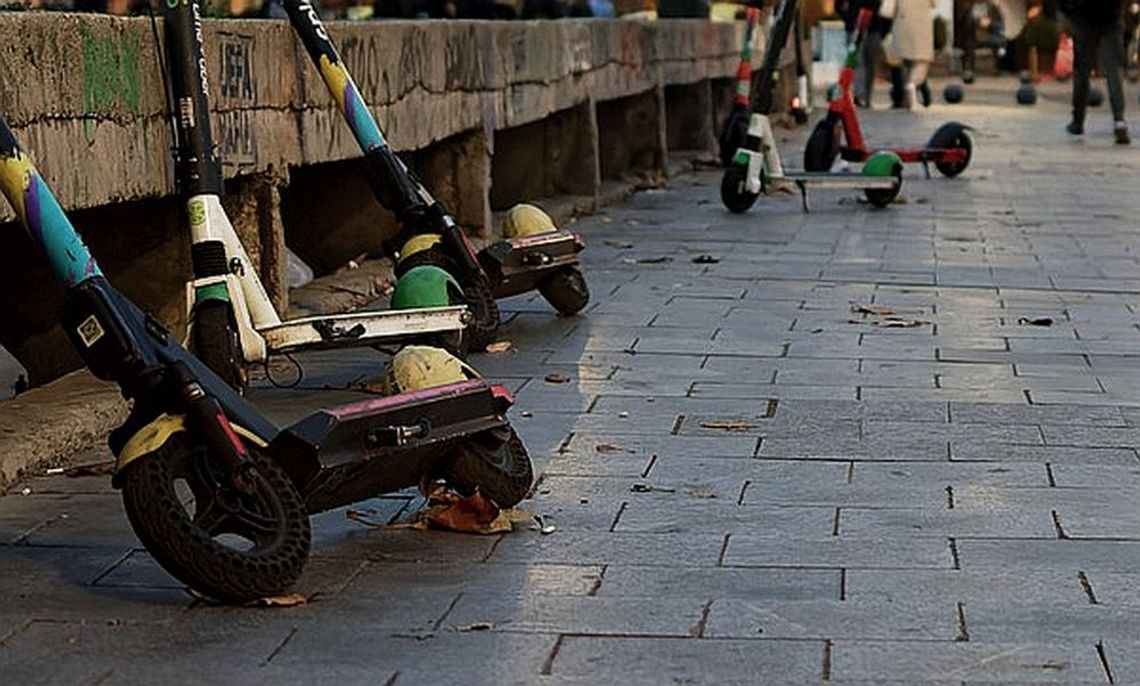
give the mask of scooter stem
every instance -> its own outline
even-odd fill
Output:
[[[102,275],[100,268],[31,161],[21,149],[5,119],[0,116],[0,187],[31,237],[43,252],[56,278],[70,289],[92,278]]]
[[[451,254],[465,273],[485,280],[486,276],[468,240],[445,206],[434,198],[392,150],[353,79],[345,66],[310,0],[284,0],[283,4],[292,25],[347,122],[365,157],[368,171],[367,178],[374,195],[380,204],[393,213],[405,231],[417,234],[440,233],[452,249]]]

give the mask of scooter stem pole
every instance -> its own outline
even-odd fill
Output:
[[[740,63],[738,67],[736,89],[733,96],[733,104],[740,107],[748,107],[750,103],[752,71],[752,57],[755,34],[755,29],[759,21],[761,11],[758,7],[748,6],[745,11],[746,22]]]
[[[69,289],[87,280],[101,275],[101,270],[54,196],[31,161],[20,147],[6,121],[0,116],[0,188],[32,238],[43,252],[55,276]]]
[[[223,193],[222,168],[214,146],[209,115],[209,80],[203,47],[200,0],[166,0],[163,4],[164,25],[176,112],[172,113],[178,133],[176,178],[181,186],[180,191],[187,197],[199,195],[215,195],[220,197]]]
[[[345,67],[314,7],[309,0],[284,0],[283,5],[293,27],[329,90],[369,163],[369,182],[378,201],[403,223],[416,214],[421,213],[436,202],[423,186],[415,180],[406,167],[390,147],[351,75]]]
[[[772,107],[772,92],[777,76],[780,55],[787,41],[793,22],[794,13],[798,11],[797,0],[780,0],[774,11],[775,22],[766,44],[764,60],[761,69],[761,75],[756,91],[756,96],[753,100],[753,112],[763,114],[770,114]]]

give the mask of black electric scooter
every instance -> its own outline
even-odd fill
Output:
[[[91,371],[99,379],[116,382],[133,405],[128,420],[110,434],[109,445],[117,460],[112,483],[122,491],[126,513],[142,544],[167,571],[199,593],[224,601],[243,602],[284,592],[298,579],[309,555],[311,534],[307,515],[407,487],[436,476],[454,477],[466,488],[487,485],[517,501],[524,497],[533,475],[530,460],[505,416],[514,399],[506,388],[472,379],[317,412],[284,429],[277,428],[183,347],[160,325],[110,284],[4,120],[0,117],[0,188],[65,288],[61,325]],[[496,483],[469,481],[473,473]]]
[[[397,261],[397,275],[425,263],[443,267],[461,283],[475,318],[467,330],[475,347],[491,342],[501,319],[496,300],[536,289],[563,315],[576,314],[588,304],[589,290],[578,264],[578,254],[585,246],[580,236],[564,230],[548,230],[500,241],[477,253],[446,207],[431,196],[425,187],[394,153],[332,43],[326,30],[310,0],[284,0],[283,4],[292,25],[347,122],[364,155],[369,183],[377,202],[394,214],[402,228],[397,238],[384,247]]]
[[[774,10],[775,25],[769,38],[774,43],[766,51],[759,75],[754,78],[752,64],[755,35],[761,19],[763,3],[759,0],[752,0],[745,6],[745,20],[741,58],[738,66],[731,110],[722,123],[719,144],[722,166],[729,167],[738,149],[745,144],[752,112],[770,115],[773,109],[773,92],[780,75],[779,58],[788,37],[789,26],[793,28],[796,72],[796,91],[788,105],[788,111],[799,125],[807,122],[809,116],[811,96],[803,57],[801,17],[794,3],[782,0]]]
[[[191,244],[193,278],[187,285],[187,309],[190,346],[195,355],[232,386],[243,391],[248,383],[247,366],[266,362],[271,355],[310,349],[374,346],[397,346],[409,343],[437,344],[461,355],[465,352],[465,327],[471,316],[457,286],[439,289],[434,300],[409,309],[364,309],[353,312],[281,320],[222,204],[223,184],[222,163],[213,140],[210,112],[209,80],[201,30],[200,0],[163,3],[166,60],[159,65],[169,73],[167,95],[174,146],[176,182],[183,200]]]

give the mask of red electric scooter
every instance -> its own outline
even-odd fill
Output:
[[[804,168],[808,171],[829,171],[838,156],[849,162],[865,162],[874,152],[866,145],[859,123],[852,90],[858,59],[858,50],[851,52],[840,74],[839,83],[828,90],[829,110],[825,119],[819,122],[808,140],[804,156]],[[945,177],[954,177],[962,173],[970,163],[973,149],[972,128],[959,122],[948,122],[935,131],[924,148],[890,149],[905,163],[922,162],[927,179],[931,177],[929,167],[932,163]],[[870,9],[863,9],[858,16],[855,39],[858,45],[865,39],[873,14]]]

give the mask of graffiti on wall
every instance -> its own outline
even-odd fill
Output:
[[[100,118],[139,114],[141,110],[141,80],[139,66],[139,38],[132,33],[107,30],[96,31],[86,23],[80,23],[80,37],[83,60],[84,128],[88,142],[92,141]]]
[[[257,84],[255,71],[253,67],[253,37],[234,33],[219,33],[218,38],[220,77],[218,90],[220,110],[215,117],[217,132],[216,136],[224,166],[238,167],[256,164],[256,134],[254,122],[254,107],[257,101]]]

